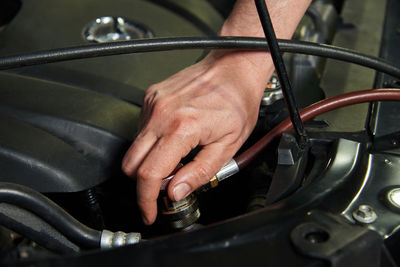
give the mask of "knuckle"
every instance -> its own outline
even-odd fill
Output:
[[[162,116],[168,117],[169,113],[170,113],[169,111],[170,105],[168,100],[164,99],[158,99],[154,104],[153,112],[155,116],[159,116],[164,117]]]
[[[214,174],[212,173],[212,169],[209,164],[203,163],[201,164],[199,164],[196,169],[197,173],[197,180],[198,184],[204,184],[208,182],[212,177]]]
[[[144,98],[144,104],[149,105],[153,105],[156,100],[160,97],[161,93],[160,90],[161,92],[160,86],[157,84],[153,84],[155,85],[152,85],[146,90]]]
[[[146,166],[142,166],[138,169],[137,173],[137,177],[140,179],[145,180],[153,180],[157,179],[157,175],[153,168],[145,167]]]
[[[184,117],[180,116],[181,117],[177,117],[175,121],[174,134],[178,135],[179,136],[187,136],[190,132],[191,127],[191,123],[190,120]]]
[[[177,118],[174,123],[174,125],[172,133],[175,137],[179,139],[183,142],[192,144],[197,142],[199,138],[197,133],[197,131],[198,133],[195,122],[194,124],[192,119],[188,118]]]
[[[151,105],[157,94],[156,91],[152,90],[147,90],[144,97],[144,104]]]
[[[153,94],[158,91],[159,85],[157,84],[152,84],[154,85],[149,86],[147,90],[146,91],[146,95],[149,95]]]

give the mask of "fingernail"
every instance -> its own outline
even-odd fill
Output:
[[[148,219],[146,218],[144,214],[142,214],[142,219],[145,225],[149,225],[150,224]]]
[[[186,183],[182,183],[177,185],[176,185],[174,189],[173,188],[173,193],[175,201],[179,201],[184,198],[188,195],[189,195],[190,191],[191,191],[191,187],[187,184]]]

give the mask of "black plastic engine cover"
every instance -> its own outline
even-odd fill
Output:
[[[202,55],[202,51],[173,52],[127,55],[79,60],[17,69],[0,72],[0,181],[17,183],[29,186],[41,192],[77,192],[93,187],[110,178],[121,174],[121,160],[125,152],[135,137],[137,122],[145,89],[151,84],[160,81],[184,67],[193,63]],[[99,17],[110,16],[120,16],[144,25],[157,37],[180,36],[203,36],[216,31],[222,22],[222,18],[208,2],[195,0],[187,1],[102,0],[70,1],[36,0],[38,1],[22,1],[22,7],[13,20],[0,31],[0,56],[86,44],[83,33],[86,26]]]
[[[110,96],[79,88],[11,74],[3,73],[0,77],[0,123],[2,129],[0,133],[0,181],[15,182],[27,185],[41,192],[69,192],[80,191],[94,186],[119,171],[121,157],[134,137],[136,124],[140,109],[136,106]]]
[[[81,0],[36,0],[34,1],[23,1],[21,9],[14,19],[0,33],[0,56],[10,55],[80,45],[89,43],[84,37],[85,29],[98,18],[106,16],[121,17],[142,25],[152,32],[154,37],[204,36],[212,34],[212,29],[216,33],[223,21],[218,12],[205,0],[112,0]],[[144,53],[70,61],[42,66],[40,71],[35,70],[33,75],[56,81],[63,80],[68,77],[69,82],[77,82],[74,78],[77,74],[90,76],[90,89],[95,90],[102,82],[97,82],[97,78],[135,87],[144,90],[150,85],[166,78],[187,66],[192,65],[204,52],[200,50],[193,51],[175,51],[151,53]],[[24,71],[25,76],[31,71]]]

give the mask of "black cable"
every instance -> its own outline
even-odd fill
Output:
[[[42,219],[28,211],[17,206],[6,203],[0,203],[0,225],[3,225],[9,229],[27,238],[52,251],[60,253],[65,253],[78,252],[80,251],[79,247],[74,244],[48,224],[42,220]],[[1,266],[1,259],[0,264]]]
[[[69,60],[134,53],[191,49],[234,49],[257,50],[267,50],[268,46],[264,39],[260,38],[244,37],[214,37],[210,38],[190,37],[188,38],[167,38],[149,39],[80,46],[74,47],[57,49],[0,58],[0,70],[4,70],[26,66],[57,62]],[[282,52],[296,53],[303,54],[326,57],[356,64],[374,69],[400,79],[400,68],[382,59],[370,56],[350,50],[333,46],[309,42],[286,40],[277,40]]]
[[[39,217],[73,242],[78,245],[85,248],[99,248],[100,246],[101,232],[90,228],[82,224],[71,216],[55,203],[40,193],[27,187],[20,185],[9,183],[0,182],[0,203],[3,202],[17,206],[31,212]]]
[[[277,40],[270,16],[265,2],[264,0],[255,0],[255,3],[260,20],[267,42],[269,46],[269,50],[274,63],[275,68],[281,87],[282,91],[289,115],[291,121],[298,140],[301,145],[307,143],[308,138],[303,124],[300,117],[295,98],[288,76],[285,66]]]

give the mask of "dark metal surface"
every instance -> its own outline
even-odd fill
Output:
[[[357,187],[351,186],[360,183],[360,172],[364,165],[362,145],[356,142],[341,140],[332,152],[333,157],[324,173],[312,183],[299,190],[287,198],[263,209],[246,215],[190,232],[177,234],[150,240],[134,246],[100,252],[85,253],[78,256],[68,256],[33,262],[22,262],[20,266],[32,264],[39,266],[55,265],[59,266],[74,265],[78,266],[89,265],[103,266],[111,263],[126,266],[133,264],[151,266],[186,266],[188,261],[194,266],[214,265],[223,266],[261,265],[268,264],[272,266],[326,266],[329,262],[311,258],[300,253],[290,243],[290,232],[297,226],[303,223],[303,219],[309,211],[319,207],[328,210],[332,206],[328,202],[335,202],[337,207],[343,207],[356,193]]]
[[[309,148],[300,148],[294,136],[288,133],[284,133],[280,141],[278,149],[278,160],[276,168],[273,175],[271,185],[266,196],[265,205],[273,203],[289,195],[299,188],[303,180],[308,160]]]
[[[381,266],[381,248],[383,244],[383,239],[378,233],[359,226],[349,224],[342,218],[338,216],[334,216],[318,211],[311,211],[308,215],[304,222],[295,227],[290,234],[292,242],[299,251],[304,254],[313,257],[329,261],[331,267],[340,266],[365,266],[376,267]]]
[[[374,138],[373,147],[374,151],[386,151],[390,149],[391,153],[399,154],[398,148],[400,147],[400,132],[395,132],[388,134],[377,137]]]
[[[400,50],[398,49],[400,46],[400,34],[399,29],[400,17],[398,16],[400,8],[400,0],[387,0],[386,13],[380,53],[380,56],[400,66]],[[400,103],[390,102],[382,102],[373,104],[373,111],[369,125],[371,130],[377,138],[389,134],[400,131],[400,124],[394,122],[398,122],[398,114],[400,114]],[[378,73],[375,83],[375,87],[378,88],[386,87],[398,80],[384,73]]]
[[[343,212],[344,215],[348,220],[353,221],[352,211],[360,205],[365,204],[371,206],[375,211],[378,217],[376,221],[368,225],[369,228],[375,230],[383,237],[388,238],[392,235],[397,234],[400,223],[400,214],[395,212],[386,205],[386,193],[388,188],[399,185],[398,173],[400,172],[400,157],[388,153],[374,153],[369,156],[368,164],[366,167],[366,175],[363,182],[359,187],[358,192]]]

